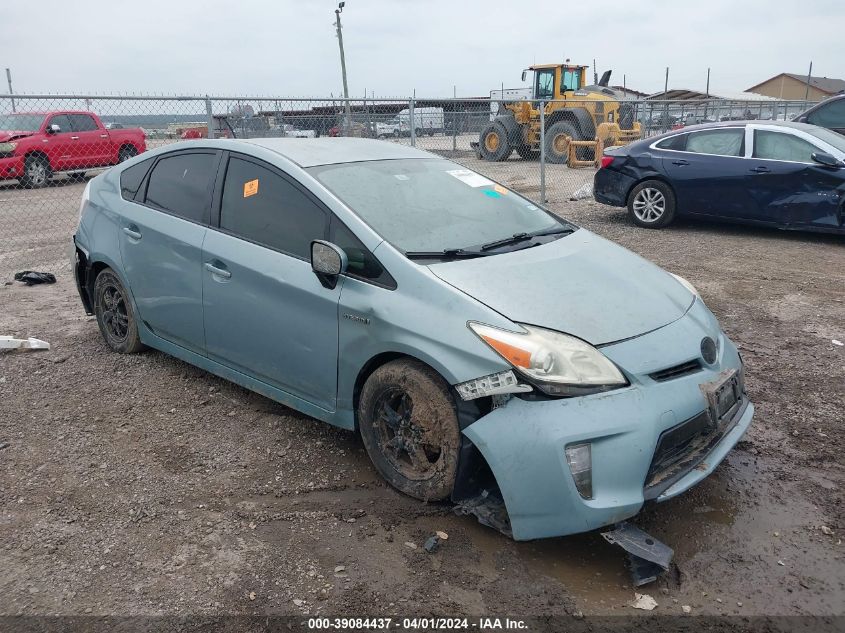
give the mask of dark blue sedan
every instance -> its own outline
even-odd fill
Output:
[[[634,224],[646,228],[663,228],[677,217],[687,217],[769,225],[781,228],[845,233],[845,137],[827,129],[800,123],[772,122],[722,122],[688,127],[605,151],[594,181],[594,198],[601,203],[627,208]]]

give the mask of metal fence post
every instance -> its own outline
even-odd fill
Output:
[[[540,115],[540,192],[541,204],[545,204],[547,201],[546,196],[545,173],[545,164],[546,160],[545,145],[545,118],[544,114],[545,106],[545,102],[540,101],[539,105]]]
[[[205,102],[206,107],[207,123],[207,138],[212,139],[216,138],[214,127],[214,120],[211,101],[208,95],[206,95]]]
[[[415,118],[415,101],[412,97],[409,101],[409,124],[410,142],[412,147],[416,145]]]

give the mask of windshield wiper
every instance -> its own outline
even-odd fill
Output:
[[[409,251],[404,254],[410,259],[462,259],[480,257],[486,254],[476,251],[467,251],[461,248],[450,248],[440,251]]]
[[[537,237],[553,235],[562,234],[569,234],[574,232],[576,228],[572,227],[561,226],[551,229],[545,231],[532,233],[532,237]]]
[[[517,243],[534,237],[531,234],[524,232],[514,234],[510,237],[490,242],[482,245],[480,250],[485,251],[500,247]]]

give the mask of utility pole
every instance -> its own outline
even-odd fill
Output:
[[[344,135],[348,137],[351,124],[351,109],[349,101],[349,97],[343,41],[341,19],[340,15],[345,5],[345,2],[339,2],[338,7],[335,11],[336,15],[336,22],[335,24],[339,45],[344,97],[345,114],[344,129]]]
[[[11,75],[10,68],[6,68],[6,73],[8,85],[9,95],[15,94],[13,92]],[[12,96],[11,99],[11,106],[12,112],[16,112],[16,106],[14,97]]]
[[[813,63],[811,60],[810,64],[807,79],[807,83],[805,95],[805,101],[809,100],[809,94]],[[7,71],[8,73],[8,68]]]

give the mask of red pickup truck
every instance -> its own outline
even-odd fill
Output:
[[[52,111],[45,112],[16,113],[0,115],[0,180],[17,179],[24,187],[39,188],[47,185],[52,175],[58,172],[70,172],[72,177],[82,176],[87,169],[114,165],[146,150],[145,133],[140,129],[107,129],[96,114],[83,111]]]

